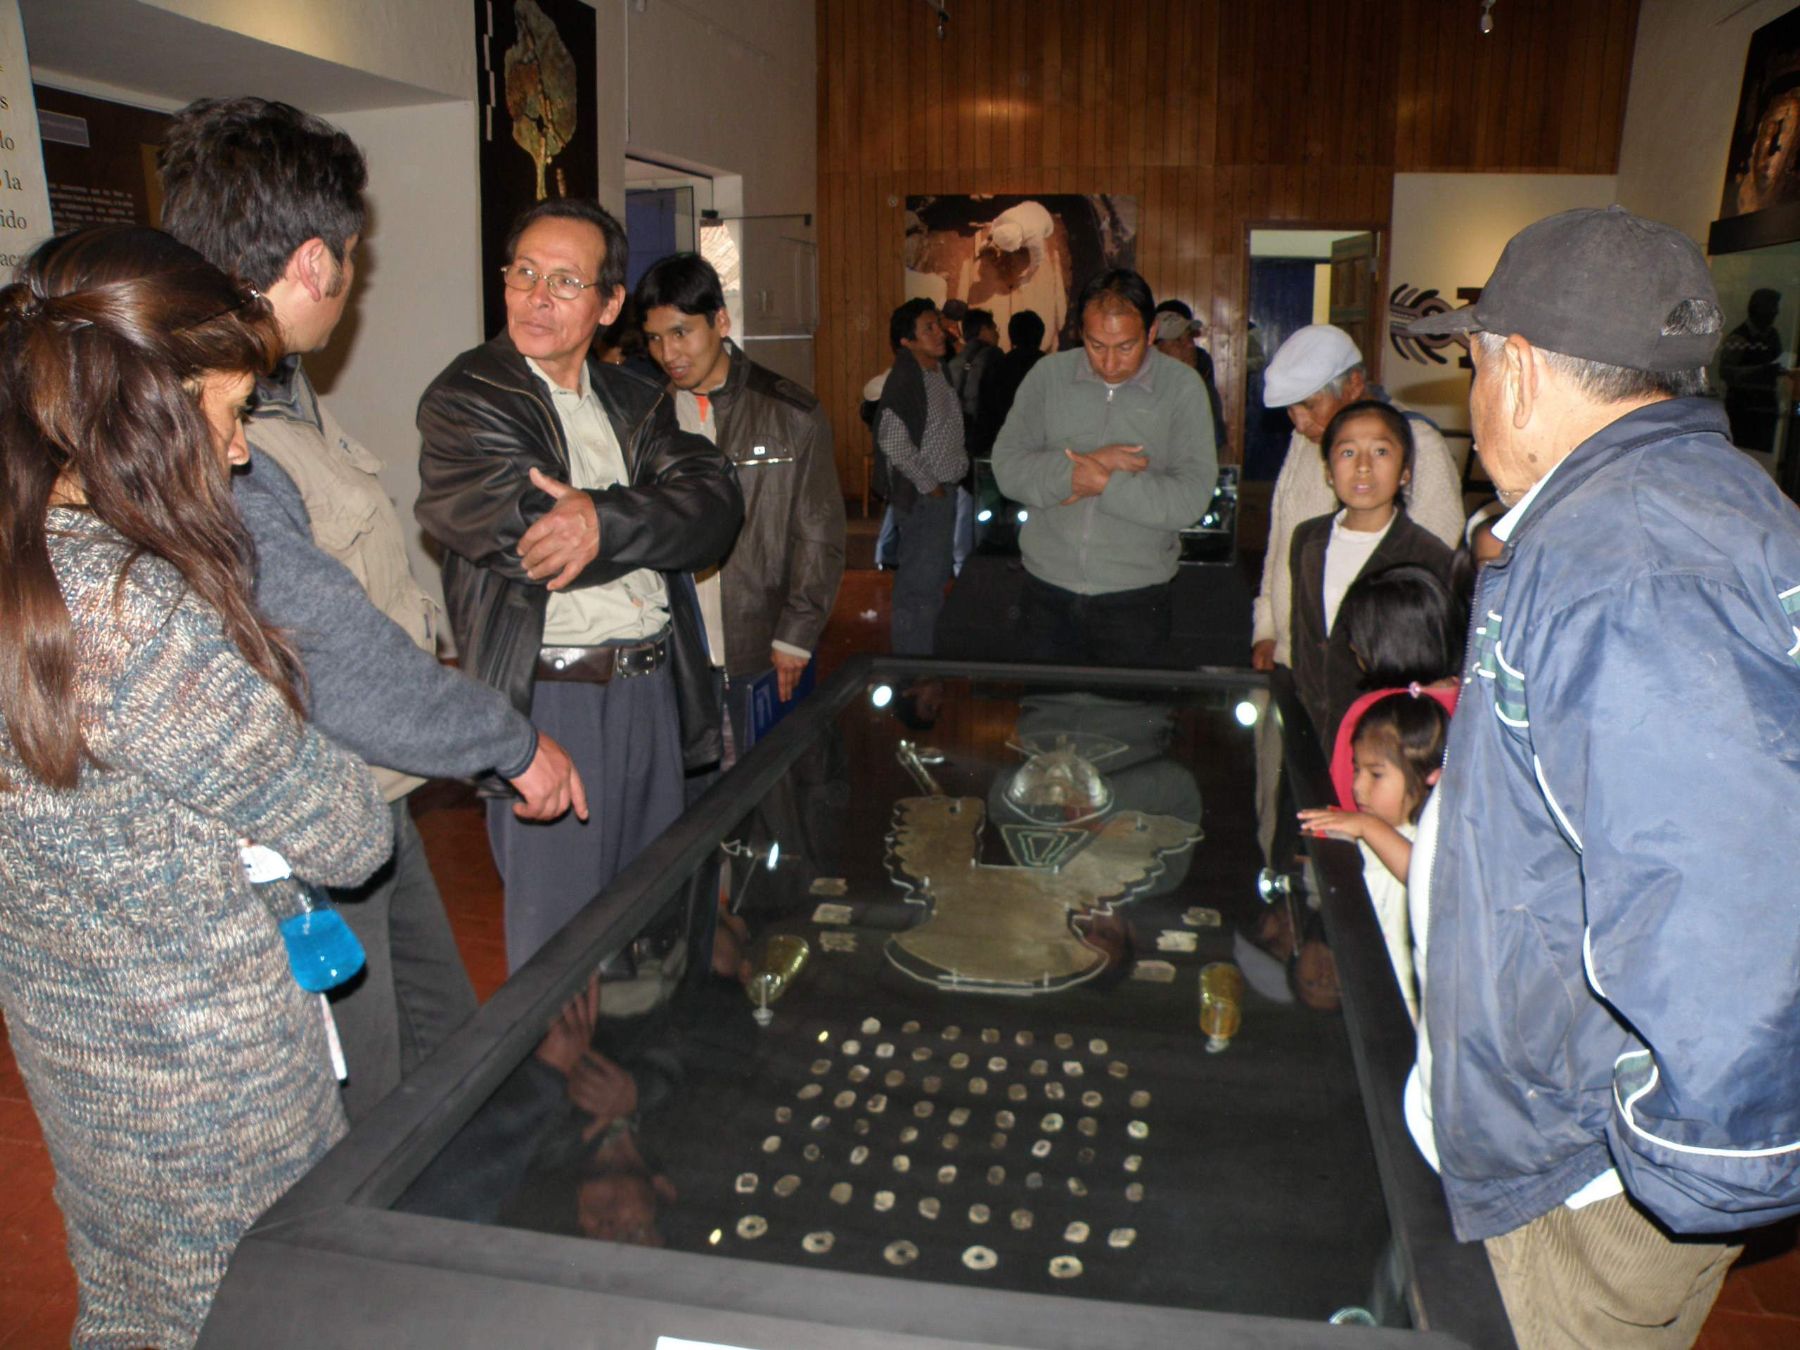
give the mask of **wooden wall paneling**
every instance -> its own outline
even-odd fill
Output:
[[[860,484],[861,427],[853,419],[863,380],[886,365],[885,317],[901,296],[902,198],[913,192],[1127,191],[1139,198],[1140,264],[1158,293],[1188,296],[1209,319],[1220,386],[1234,424],[1241,413],[1247,230],[1251,221],[1388,226],[1393,172],[1441,169],[1609,172],[1614,170],[1639,0],[1505,0],[1489,38],[1476,33],[1477,6],[1440,0],[1148,0],[1134,7],[1072,0],[957,0],[948,41],[939,43],[929,8],[896,0],[820,0],[820,274],[819,391],[839,429],[846,483]]]

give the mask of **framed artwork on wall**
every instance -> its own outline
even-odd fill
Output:
[[[1034,310],[1045,323],[1044,349],[1051,351],[1076,340],[1075,300],[1088,281],[1108,267],[1134,267],[1138,199],[1104,194],[1004,194],[996,195],[922,195],[906,197],[906,298],[928,297],[942,309],[956,303],[992,312],[1005,345],[1009,318],[1018,311]]]
[[[505,323],[501,267],[506,263],[505,242],[512,219],[524,208],[553,197],[598,197],[598,164],[595,11],[582,0],[475,0],[480,124],[479,148],[484,332],[496,333]]]
[[[1752,33],[1731,142],[1719,219],[1712,225],[1708,251],[1717,254],[1800,239],[1800,10],[1800,6]]]

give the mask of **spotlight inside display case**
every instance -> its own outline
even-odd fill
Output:
[[[1510,1345],[1481,1247],[1454,1244],[1435,1181],[1405,1136],[1398,1102],[1412,1034],[1349,848],[1313,844],[1314,859],[1295,857],[1295,831],[1277,818],[1285,729],[1298,718],[1261,677],[1043,670],[858,659],[802,703],[279,1204],[242,1244],[208,1325],[204,1343],[314,1344],[319,1300],[332,1306],[332,1344],[601,1343],[787,1349],[790,1346],[1337,1344],[1334,1322],[1388,1327],[1369,1344]],[[1284,747],[1292,795],[1315,801],[1323,767],[1309,734]]]

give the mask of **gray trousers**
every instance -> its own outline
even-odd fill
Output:
[[[349,1121],[356,1123],[476,1010],[477,1003],[406,799],[391,804],[396,849],[391,859],[362,886],[331,892],[343,918],[365,947],[365,971],[331,1000],[350,1075],[341,1095]]]
[[[897,655],[926,656],[933,654],[936,622],[943,605],[945,587],[952,577],[954,536],[956,521],[956,490],[950,486],[941,498],[919,494],[908,508],[896,507],[895,514],[898,536],[898,566],[891,597],[891,651]]]
[[[672,675],[666,664],[651,674],[596,684],[539,681],[534,688],[531,715],[534,724],[566,748],[581,775],[590,805],[590,820],[584,824],[571,813],[550,824],[518,820],[508,799],[487,802],[488,831],[494,860],[503,884],[508,973],[518,969],[683,812],[684,797],[680,726]]]

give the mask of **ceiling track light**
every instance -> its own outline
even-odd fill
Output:
[[[1478,27],[1481,34],[1488,35],[1492,33],[1493,27],[1492,10],[1497,0],[1481,0],[1481,12]]]

